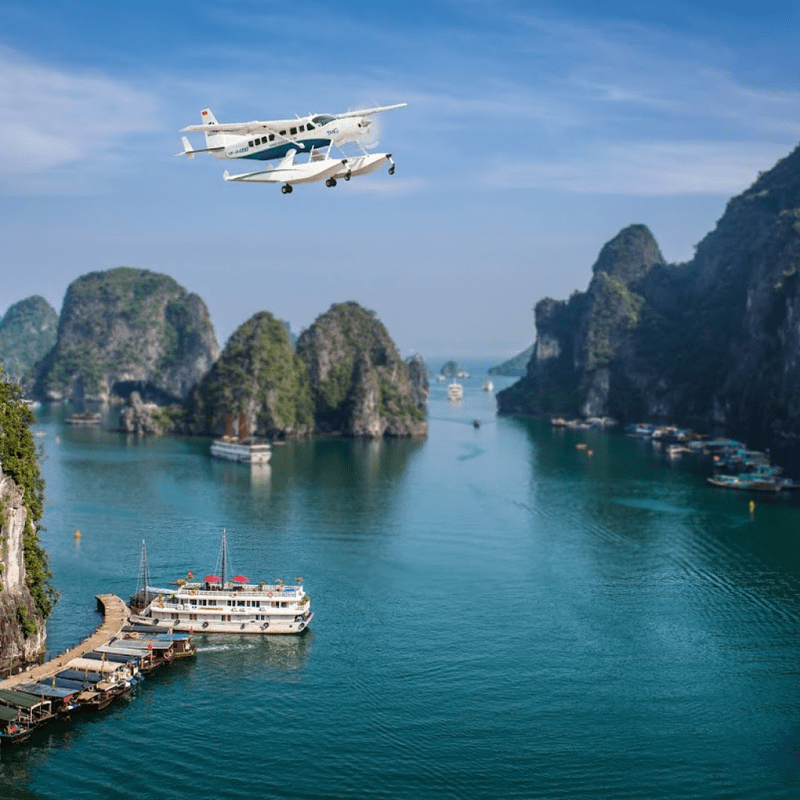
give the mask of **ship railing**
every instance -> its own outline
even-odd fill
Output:
[[[280,597],[284,599],[304,596],[304,589],[300,586],[287,587],[279,588],[278,586],[266,585],[262,588],[258,586],[240,586],[223,589],[212,589],[210,590],[184,586],[179,588],[184,592],[189,591],[192,596],[207,598],[218,598],[221,593],[240,592],[245,594],[249,592],[257,592],[262,593],[269,592],[273,592],[274,597]],[[159,593],[165,599],[172,595],[176,594],[180,589],[164,589],[158,590],[155,594],[153,589],[149,589],[149,594],[155,599]]]
[[[187,603],[179,603],[165,599],[156,607],[170,611],[183,611],[202,614],[205,613],[215,613],[222,612],[228,614],[242,614],[242,615],[255,613],[278,612],[302,607],[299,602],[285,608],[286,609],[276,608],[268,604],[263,604],[259,606],[241,607],[237,606],[217,605],[208,605],[200,606]],[[290,598],[281,598],[284,601]]]

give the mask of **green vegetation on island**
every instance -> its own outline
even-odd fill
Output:
[[[5,372],[5,379],[19,384],[33,368],[52,348],[56,341],[59,317],[57,313],[43,297],[36,295],[20,301],[10,306],[0,321],[0,364]]]
[[[22,491],[22,502],[27,513],[23,535],[24,566],[27,586],[39,616],[43,619],[49,616],[57,595],[51,583],[51,574],[46,553],[40,545],[38,533],[43,510],[44,482],[39,470],[34,442],[29,426],[34,422],[33,414],[21,400],[21,389],[16,385],[0,381],[0,469],[3,475],[8,475]],[[25,629],[28,635],[36,630],[26,611],[18,613],[25,616]],[[0,526],[4,531],[7,523],[4,507],[0,506]]]
[[[193,391],[188,402],[187,418],[190,429],[196,432],[219,435],[225,431],[225,416],[237,418],[244,412],[250,433],[268,437],[302,435],[313,430],[313,405],[306,366],[294,351],[285,324],[268,312],[261,312],[254,315],[234,332],[218,360]]]
[[[196,295],[188,292],[169,276],[127,266],[83,275],[71,283],[65,295],[56,344],[37,369],[33,394],[46,400],[108,400],[114,396],[126,397],[135,389],[144,397],[163,403],[183,402],[195,384],[212,365],[220,352],[205,303]]]

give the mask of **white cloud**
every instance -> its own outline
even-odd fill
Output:
[[[576,154],[563,159],[504,161],[496,161],[484,175],[484,182],[492,187],[513,188],[546,188],[580,194],[606,194],[640,196],[660,196],[702,194],[727,196],[741,192],[757,178],[758,172],[771,168],[778,159],[786,155],[785,147],[767,143],[703,142],[639,142],[611,145]]]
[[[83,161],[101,159],[111,156],[125,146],[126,138],[160,128],[156,112],[158,103],[152,95],[122,82],[98,75],[69,73],[50,66],[34,62],[6,48],[0,48],[0,114],[5,123],[0,128],[0,180],[39,175]]]

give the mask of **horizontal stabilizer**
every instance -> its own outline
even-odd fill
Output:
[[[194,149],[186,136],[181,138],[184,150],[174,155],[179,156],[185,156],[190,159],[194,158],[194,155],[198,153],[223,151],[226,147],[222,146],[218,146],[207,148]]]

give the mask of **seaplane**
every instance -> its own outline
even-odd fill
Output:
[[[319,114],[288,120],[254,121],[242,123],[219,123],[209,108],[201,111],[202,124],[188,126],[180,132],[204,132],[206,148],[194,149],[186,136],[182,137],[183,151],[176,154],[191,159],[198,153],[207,153],[219,159],[244,159],[251,162],[281,159],[279,164],[264,169],[233,175],[226,171],[222,175],[226,181],[280,183],[283,194],[291,193],[294,184],[322,181],[329,187],[335,186],[339,178],[346,180],[373,172],[388,162],[390,175],[395,173],[395,165],[390,153],[368,153],[366,148],[378,146],[374,114],[405,107],[406,103],[351,111],[336,115]],[[349,155],[342,149],[346,144],[358,148],[357,154]],[[342,154],[341,159],[331,154],[333,146]]]

